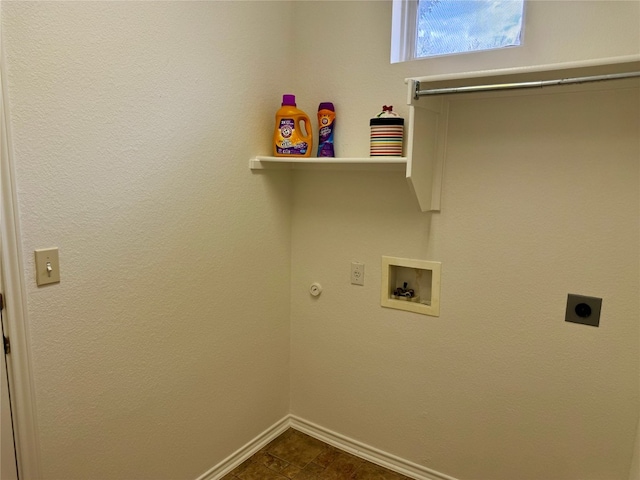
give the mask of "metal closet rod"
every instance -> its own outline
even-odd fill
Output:
[[[415,81],[415,100],[422,96],[441,95],[463,93],[504,90],[534,88],[540,88],[550,86],[585,83],[612,80],[640,77],[640,72],[630,72],[626,73],[600,75],[549,80],[525,82],[496,84],[455,87],[420,90],[420,81]]]

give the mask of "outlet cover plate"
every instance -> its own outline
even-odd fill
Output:
[[[351,284],[364,286],[364,264],[359,262],[351,262]]]
[[[599,325],[602,301],[602,298],[572,294],[568,294],[565,317],[565,321],[575,323],[598,327]]]

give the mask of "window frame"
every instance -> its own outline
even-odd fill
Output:
[[[392,23],[391,42],[390,61],[392,64],[416,60],[422,60],[455,55],[460,55],[500,50],[504,48],[523,47],[522,39],[524,34],[526,8],[523,8],[520,34],[521,38],[521,43],[516,46],[507,46],[478,50],[465,51],[439,55],[417,56],[419,0],[393,0],[392,7]]]
[[[416,59],[415,55],[416,49],[418,12],[418,0],[393,0],[392,13],[391,55],[391,63],[398,63]]]

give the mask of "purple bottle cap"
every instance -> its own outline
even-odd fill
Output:
[[[295,95],[289,94],[283,94],[282,106],[296,106],[295,97]]]
[[[319,104],[318,110],[322,110],[324,109],[332,111],[335,111],[333,103],[329,102],[323,102]]]

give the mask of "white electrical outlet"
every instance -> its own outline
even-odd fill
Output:
[[[363,263],[355,262],[351,262],[351,284],[358,285],[364,285],[364,267],[365,267]]]

